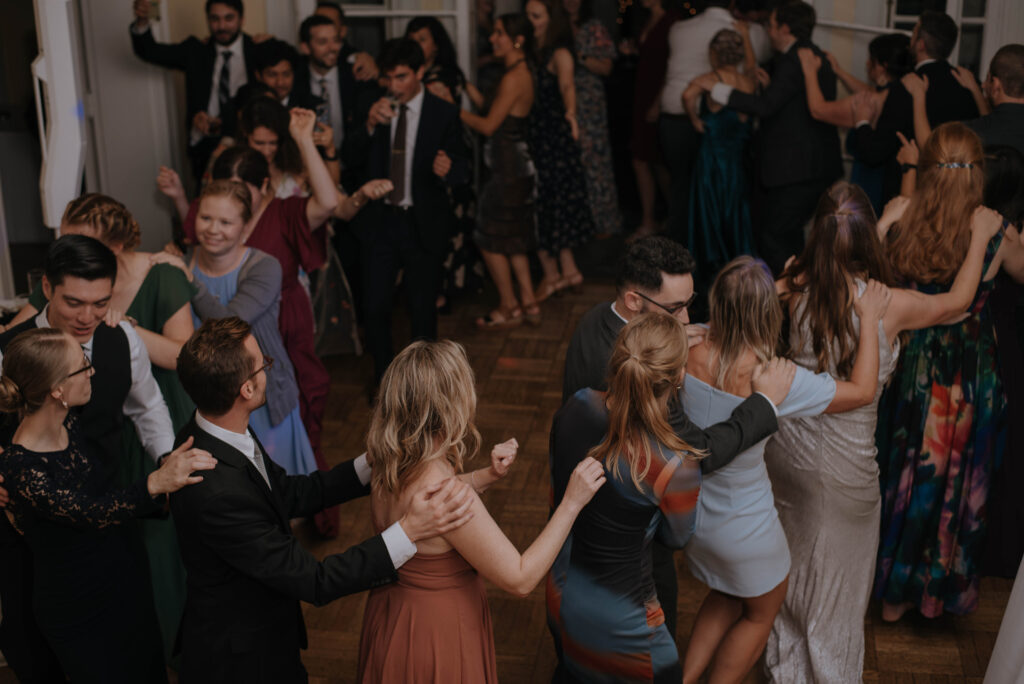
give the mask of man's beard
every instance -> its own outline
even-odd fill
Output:
[[[214,40],[217,44],[223,46],[227,46],[233,43],[239,35],[239,30],[229,34],[226,32],[218,32],[213,34]],[[227,39],[223,39],[219,37],[225,34],[229,35]]]

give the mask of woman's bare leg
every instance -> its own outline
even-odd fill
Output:
[[[774,620],[785,598],[788,585],[788,577],[766,594],[756,597],[743,599],[743,615],[732,627],[725,636],[716,652],[709,679],[709,684],[732,684],[740,682],[754,666],[764,649]]]
[[[697,614],[685,655],[683,666],[684,673],[683,680],[684,684],[692,684],[698,681],[711,662],[722,640],[736,622],[741,618],[743,611],[742,599],[737,598],[712,590],[705,598]]]

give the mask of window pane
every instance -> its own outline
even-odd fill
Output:
[[[921,14],[924,10],[933,10],[945,12],[947,3],[946,0],[896,0],[896,15],[905,16],[913,16]]]
[[[902,30],[910,32],[915,28],[915,22],[896,22],[893,27],[898,30]]]
[[[971,70],[978,77],[981,57],[983,25],[964,25],[961,29],[959,60],[959,64]]]
[[[984,17],[986,9],[986,0],[964,0],[963,4],[962,13],[962,17]]]

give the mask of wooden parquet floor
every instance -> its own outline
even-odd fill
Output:
[[[475,372],[479,397],[477,423],[487,450],[493,444],[515,436],[522,446],[511,474],[484,495],[484,504],[518,549],[525,549],[546,522],[548,493],[547,449],[550,420],[560,404],[562,365],[572,331],[581,315],[597,302],[613,298],[612,281],[589,281],[582,295],[566,294],[543,305],[543,325],[498,332],[477,330],[472,321],[486,312],[490,297],[457,304],[454,315],[440,318],[440,335],[464,343]],[[1008,580],[984,579],[980,606],[976,613],[967,617],[947,616],[933,621],[910,615],[896,625],[882,624],[877,605],[872,605],[866,623],[867,646],[864,681],[897,684],[981,683],[1011,587]],[[556,660],[546,626],[542,585],[524,599],[516,599],[488,586],[500,680],[506,684],[549,682]],[[354,681],[365,594],[343,598],[321,608],[303,605],[311,646],[303,656],[313,684],[343,684]],[[371,375],[369,358],[336,357],[327,360],[333,383],[324,425],[325,454],[332,464],[361,454],[369,418],[366,389]],[[319,557],[342,550],[372,535],[367,499],[343,505],[339,538],[320,541],[305,523],[296,529],[304,544]],[[707,590],[687,572],[683,555],[678,554],[680,584],[678,645],[684,650],[695,615]],[[14,680],[9,670],[0,669],[0,684]],[[763,682],[757,667],[746,682]],[[397,340],[408,330],[398,321],[395,331]]]

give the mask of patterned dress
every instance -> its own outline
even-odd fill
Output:
[[[620,458],[615,475],[606,471],[607,481],[578,517],[549,574],[546,590],[548,621],[563,667],[573,681],[598,682],[679,682],[682,676],[677,647],[666,626],[664,612],[656,596],[651,564],[651,545],[655,537],[672,548],[684,547],[693,532],[701,478],[698,462],[652,443],[655,458],[639,489],[633,484],[626,460]],[[607,433],[608,417],[604,402],[605,393],[586,388],[577,392],[555,416],[550,449],[554,504],[560,502],[574,468]]]
[[[575,48],[577,59],[574,70],[578,121],[580,133],[579,141],[589,200],[598,234],[610,234],[621,232],[622,220],[619,208],[612,161],[611,147],[608,128],[605,88],[602,78],[585,67],[582,62],[585,57],[615,60],[617,50],[609,32],[599,20],[591,19],[580,27],[575,36]]]
[[[540,248],[554,254],[562,249],[575,247],[588,241],[594,233],[594,222],[589,202],[579,145],[572,139],[556,75],[543,65],[535,71],[535,101],[529,116],[529,145],[537,173],[537,189],[536,206]]]
[[[983,545],[991,474],[1000,457],[1004,401],[997,363],[994,330],[987,303],[995,279],[981,283],[964,322],[912,332],[889,388],[882,397],[876,434],[882,497],[881,539],[874,588],[875,597],[893,603],[911,602],[928,618],[944,613],[968,614],[977,608],[979,587],[978,564]],[[1002,232],[988,244],[984,269],[988,268],[1002,241]],[[923,285],[916,288],[930,294],[948,290],[948,285]]]

